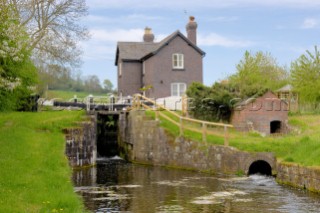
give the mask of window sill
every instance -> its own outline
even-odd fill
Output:
[[[172,71],[185,71],[185,69],[183,68],[173,68]]]

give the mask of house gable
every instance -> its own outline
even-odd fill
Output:
[[[155,55],[164,48],[169,45],[170,45],[171,42],[178,37],[179,37],[186,42],[186,44],[190,46],[196,50],[200,55],[205,56],[205,52],[203,51],[193,43],[185,36],[179,31],[176,31],[160,42],[159,43],[156,49],[143,57],[141,60],[146,60],[151,57]]]
[[[205,54],[196,44],[196,31],[197,25],[193,18],[191,18],[187,26],[187,37],[179,31],[176,31],[164,39],[159,42],[153,42],[154,36],[150,28],[146,28],[143,38],[144,42],[118,42],[116,51],[115,64],[118,68],[118,93],[125,96],[132,95],[134,91],[138,91],[143,87],[150,86],[149,97],[159,98],[169,96],[173,94],[181,95],[185,90],[188,85],[195,81],[202,82],[202,59]],[[172,85],[180,85],[178,90],[183,92],[171,92]]]
[[[202,59],[203,55],[199,54],[199,52],[188,43],[181,36],[176,36],[171,39],[169,43],[158,50],[156,54],[148,58],[144,61],[146,69],[147,70],[144,76],[144,81],[143,81],[145,85],[152,85],[153,89],[148,93],[149,97],[167,97],[172,95],[171,90],[172,84],[180,83],[184,84],[188,87],[192,82],[203,82],[202,75]],[[176,53],[183,54],[184,58],[184,67],[181,69],[175,69],[173,66],[173,54],[178,54]]]

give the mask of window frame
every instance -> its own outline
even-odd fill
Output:
[[[171,96],[176,97],[182,97],[186,92],[187,88],[187,84],[183,82],[174,82],[172,83],[171,84]],[[184,88],[183,89],[185,91],[182,91],[182,86],[182,84]],[[173,88],[176,87],[175,89]]]
[[[172,67],[173,69],[177,69],[181,70],[184,69],[184,54],[180,53],[175,53],[173,54],[172,55]]]

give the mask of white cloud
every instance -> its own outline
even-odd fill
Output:
[[[119,29],[110,31],[106,30],[98,29],[92,29],[94,30],[90,30],[90,32],[92,36],[92,40],[94,40],[98,42],[108,42],[127,41],[142,41],[142,37],[144,33],[144,30],[142,29],[128,29],[130,30]]]
[[[254,42],[243,40],[238,40],[232,39],[219,35],[215,33],[210,33],[210,34],[203,36],[205,35],[199,35],[198,38],[198,45],[203,46],[214,46],[233,47],[246,47],[254,45]]]
[[[89,60],[114,60],[116,48],[116,44],[118,41],[122,41],[137,42],[141,41],[145,30],[136,28],[138,29],[120,29],[112,30],[98,29],[94,29],[90,31],[91,35],[91,39],[89,41],[83,42],[80,44],[84,52],[84,59]],[[254,43],[250,41],[242,40],[237,40],[228,38],[214,33],[209,33],[211,34],[205,35],[198,34],[198,44],[201,46],[212,46],[235,47],[245,47],[252,46]],[[160,41],[169,35],[160,34],[156,36],[155,41]]]
[[[310,29],[314,28],[319,24],[318,20],[311,18],[306,18],[303,23],[302,26],[303,29]]]
[[[116,48],[116,43],[119,41],[142,41],[142,38],[144,31],[143,29],[132,29],[126,30],[122,29],[118,29],[110,31],[102,29],[94,29],[90,31],[91,37],[90,41],[82,42],[80,44],[84,52],[84,59],[91,60],[114,60]]]

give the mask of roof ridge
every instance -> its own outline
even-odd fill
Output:
[[[121,59],[134,60],[144,60],[156,54],[164,47],[172,41],[176,36],[180,36],[187,43],[191,46],[202,55],[204,56],[206,54],[199,47],[192,42],[183,34],[178,30],[177,30],[172,33],[163,39],[159,42],[134,42],[118,41],[117,46],[116,60],[115,63],[117,66],[117,61],[119,56],[119,52],[121,52]]]

